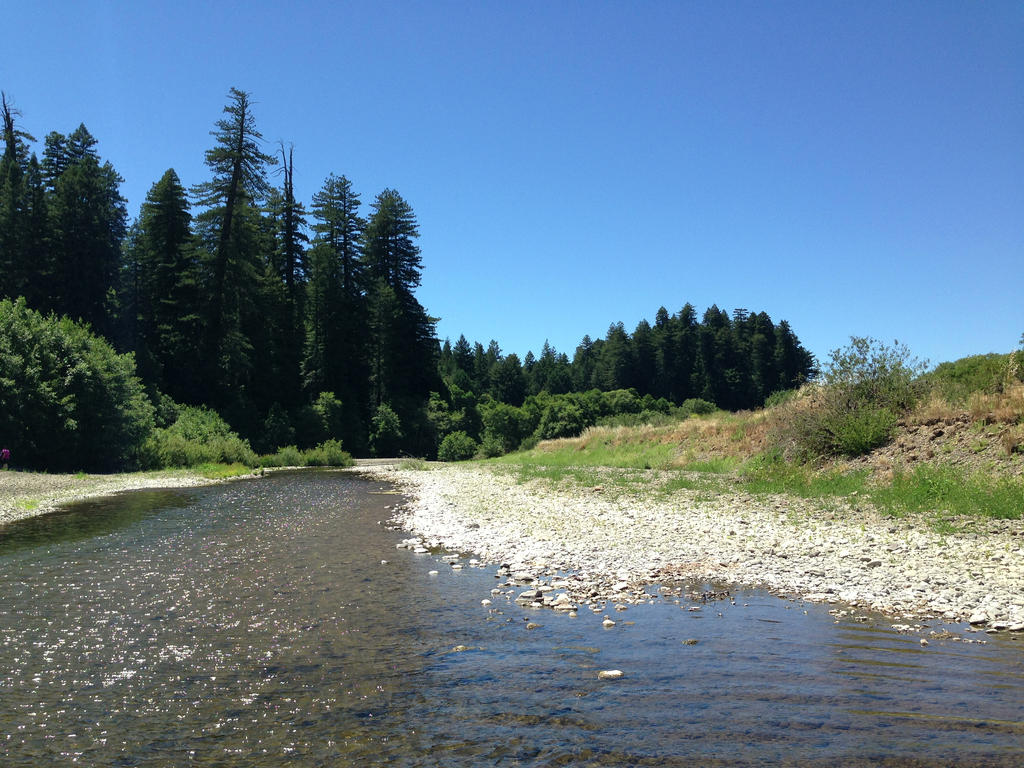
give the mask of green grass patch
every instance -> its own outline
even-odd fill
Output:
[[[40,500],[36,499],[19,499],[14,502],[14,508],[24,511],[31,511],[37,509],[40,505]]]
[[[207,463],[201,464],[193,468],[196,473],[208,479],[223,479],[246,475],[252,473],[252,468],[242,463],[235,462],[230,464],[214,463]]]
[[[1007,478],[995,478],[981,473],[967,476],[953,467],[920,465],[911,472],[897,474],[889,486],[872,490],[870,499],[882,511],[891,514],[921,513],[934,515],[940,522],[945,516],[959,516],[988,517],[999,519],[1021,519],[1024,508],[1024,481]]]
[[[728,474],[734,471],[741,465],[741,461],[738,457],[728,456],[724,456],[696,461],[692,461],[684,465],[683,469],[687,471],[694,472],[714,474]]]
[[[847,473],[817,471],[807,465],[781,460],[773,456],[764,456],[751,461],[740,473],[742,487],[749,492],[757,494],[789,494],[805,498],[837,497],[863,493],[867,488],[868,472],[863,470]]]
[[[666,468],[675,455],[675,446],[649,442],[612,444],[610,440],[594,439],[582,447],[572,444],[560,447],[554,450],[545,449],[507,455],[493,460],[494,462],[520,466],[530,465],[548,467],[607,467],[629,469],[659,469]]]
[[[427,471],[432,469],[431,465],[427,462],[425,460],[413,458],[408,458],[399,462],[398,467],[402,470]]]

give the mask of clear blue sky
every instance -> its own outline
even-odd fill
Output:
[[[505,352],[538,352],[545,339],[571,355],[584,333],[598,338],[620,319],[630,331],[660,306],[762,310],[789,322],[806,347],[821,358],[856,334],[901,341],[932,362],[1015,348],[1024,328],[1024,8],[1021,2],[481,2],[123,2],[36,2],[6,3],[0,85],[23,113],[20,125],[38,138],[85,123],[122,177],[132,217],[152,184],[171,166],[188,186],[208,178],[202,157],[232,85],[254,94],[258,126],[268,141],[295,144],[295,192],[307,203],[329,172],[348,175],[366,205],[385,187],[394,187],[411,203],[420,223],[424,273],[419,299],[439,321],[439,336],[499,342]]]

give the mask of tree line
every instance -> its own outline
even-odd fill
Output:
[[[251,94],[232,88],[205,155],[209,178],[187,189],[172,168],[153,184],[135,219],[130,222],[118,172],[97,151],[98,142],[82,124],[70,133],[49,132],[43,139],[41,159],[6,94],[1,98],[4,150],[0,163],[0,297],[24,297],[28,308],[86,323],[123,353],[131,353],[160,426],[168,427],[178,404],[212,407],[260,451],[332,437],[356,454],[404,452],[432,457],[446,436],[458,430],[477,442],[485,437],[484,413],[496,403],[522,409],[529,397],[565,397],[572,393],[631,391],[640,402],[676,405],[698,398],[728,409],[755,407],[774,391],[789,388],[814,374],[814,362],[785,322],[774,324],[766,314],[708,308],[700,322],[691,304],[672,316],[660,308],[653,326],[644,321],[630,335],[619,322],[600,340],[583,339],[571,360],[545,343],[539,357],[503,355],[497,343],[438,342],[435,321],[414,296],[423,272],[417,219],[410,205],[394,188],[380,191],[364,213],[360,195],[344,175],[329,174],[308,206],[293,196],[294,151],[282,143],[270,154],[257,127]]]

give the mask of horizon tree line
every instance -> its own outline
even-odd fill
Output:
[[[497,343],[438,342],[435,322],[415,297],[423,269],[417,220],[410,204],[394,189],[381,190],[363,215],[360,196],[345,175],[329,174],[308,207],[293,196],[294,149],[282,143],[270,153],[257,127],[250,93],[232,88],[205,155],[209,178],[187,189],[171,167],[152,186],[130,224],[118,172],[97,154],[97,141],[82,124],[66,135],[53,131],[44,136],[41,160],[6,93],[0,100],[4,146],[0,164],[0,297],[24,297],[31,308],[80,320],[131,354],[160,416],[162,400],[213,407],[260,450],[313,440],[305,426],[310,408],[333,402],[337,437],[356,455],[388,449],[433,456],[444,431],[438,424],[437,403],[452,406],[468,394],[519,407],[529,395],[626,389],[674,404],[700,397],[726,409],[755,407],[775,390],[789,388],[814,375],[814,362],[785,322],[775,325],[766,314],[736,310],[731,317],[713,305],[698,323],[692,304],[671,315],[661,307],[652,326],[643,320],[630,335],[619,322],[601,340],[584,337],[571,360],[545,343],[539,357],[503,355]],[[280,184],[271,184],[270,171],[276,169]]]

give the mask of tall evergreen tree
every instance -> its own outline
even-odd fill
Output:
[[[428,316],[412,292],[421,283],[421,254],[415,240],[418,236],[418,226],[410,205],[394,190],[388,189],[376,196],[364,233],[364,259],[369,279],[368,297],[371,309],[372,404],[376,407],[388,400],[404,424],[424,413],[429,392],[440,389],[437,373],[438,343],[434,332],[436,320]]]
[[[359,215],[360,198],[347,178],[331,174],[313,198],[312,211],[314,238],[309,260],[306,337],[302,367],[304,387],[312,394],[327,391],[333,392],[343,403],[346,420],[346,444],[355,447],[366,437],[360,434],[360,425],[368,423],[370,412],[368,353],[368,309],[364,294],[364,270],[361,258],[362,239],[365,222]]]
[[[212,179],[193,188],[197,205],[207,209],[199,218],[200,230],[210,255],[207,313],[203,354],[208,380],[212,384],[214,400],[223,401],[228,391],[243,387],[252,366],[252,342],[242,331],[243,315],[259,309],[252,306],[259,292],[259,283],[264,270],[257,248],[259,233],[253,229],[258,223],[254,207],[270,190],[265,169],[276,160],[261,151],[262,136],[256,128],[250,94],[232,87],[229,102],[224,108],[225,118],[219,120],[211,134],[216,140],[215,146],[206,152],[205,160],[213,175]]]
[[[124,198],[120,195],[119,186],[123,180],[108,161],[101,165],[94,148],[96,141],[82,125],[63,141],[55,141],[64,151],[52,161],[64,169],[52,181],[53,186],[48,207],[51,263],[50,299],[48,308],[88,322],[98,332],[110,335],[113,329],[110,321],[112,292],[117,284],[121,255],[121,242],[127,230],[127,215]]]
[[[24,140],[32,138],[15,128],[15,117],[21,114],[9,103],[6,93],[0,93],[0,114],[3,124],[4,151],[0,161],[0,297],[16,297],[23,294],[27,280],[26,246],[28,209],[28,191],[26,182],[27,162],[27,149]]]
[[[191,229],[192,219],[185,190],[173,168],[168,170],[151,188],[141,208],[138,245],[142,277],[139,290],[138,311],[140,338],[137,354],[141,372],[148,373],[151,380],[178,401],[196,403],[200,388],[194,363],[195,343],[201,334],[202,322],[200,300],[200,267]]]

